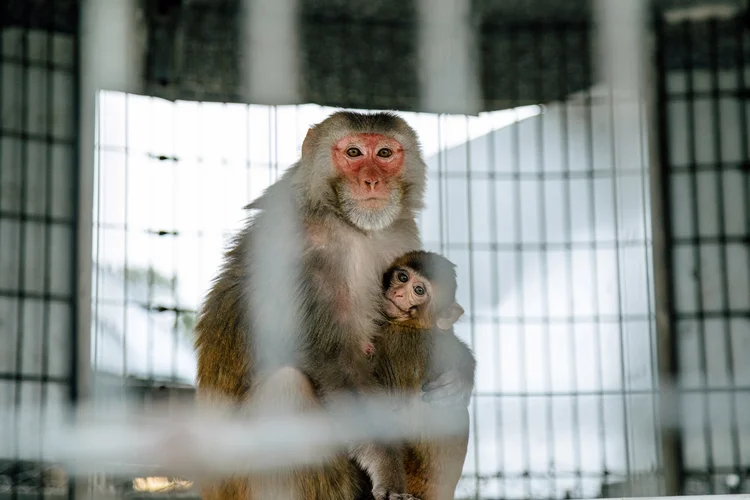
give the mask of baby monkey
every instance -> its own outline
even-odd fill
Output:
[[[469,421],[467,396],[474,388],[475,359],[469,347],[454,335],[453,325],[465,312],[455,299],[457,287],[455,265],[439,254],[423,251],[412,251],[396,259],[383,276],[383,307],[384,319],[380,334],[375,338],[373,355],[375,376],[383,388],[394,396],[412,397],[422,390],[428,391],[423,400],[445,388],[452,394],[442,394],[439,400],[448,404],[443,411],[454,411],[464,424],[464,430],[458,435],[441,438],[417,439],[402,446],[407,483],[407,492],[424,500],[453,498],[456,485],[460,478],[468,442]]]

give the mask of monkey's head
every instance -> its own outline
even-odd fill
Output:
[[[403,119],[391,113],[382,112],[369,114],[350,112],[337,112],[309,130],[303,143],[297,185],[312,210],[331,208],[357,227],[368,231],[385,229],[402,216],[413,217],[414,211],[422,208],[426,170],[416,133]]]
[[[464,312],[463,308],[457,303],[455,297],[457,286],[455,265],[439,254],[423,251],[411,251],[396,259],[383,275],[384,305],[384,312],[390,321],[404,324],[421,329],[430,329],[434,327],[444,330],[449,330]]]

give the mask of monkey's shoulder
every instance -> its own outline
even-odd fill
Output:
[[[371,239],[377,242],[378,246],[386,249],[389,254],[388,262],[409,251],[421,248],[421,240],[418,227],[415,221],[411,218],[400,218],[393,223],[387,230],[380,231],[371,235]]]

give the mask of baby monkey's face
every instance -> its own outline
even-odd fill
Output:
[[[418,273],[407,267],[399,267],[393,271],[388,287],[385,291],[385,300],[384,311],[386,316],[393,321],[404,321],[418,316],[420,310],[426,310],[432,297],[432,290],[429,281],[425,279]]]

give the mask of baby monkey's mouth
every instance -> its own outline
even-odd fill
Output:
[[[386,316],[392,319],[404,319],[409,317],[410,315],[409,311],[406,311],[403,309],[395,302],[389,297],[386,297],[387,303],[391,303],[392,307],[386,307],[385,310]]]
[[[400,311],[405,314],[408,314],[408,311],[406,311],[403,309],[390,298],[387,299]]]
[[[412,318],[417,309],[416,305],[411,307],[407,310],[405,310],[389,297],[387,297],[387,301],[395,307],[395,312],[394,310],[388,311],[388,308],[386,308],[385,313],[388,318],[392,320],[404,321]]]

